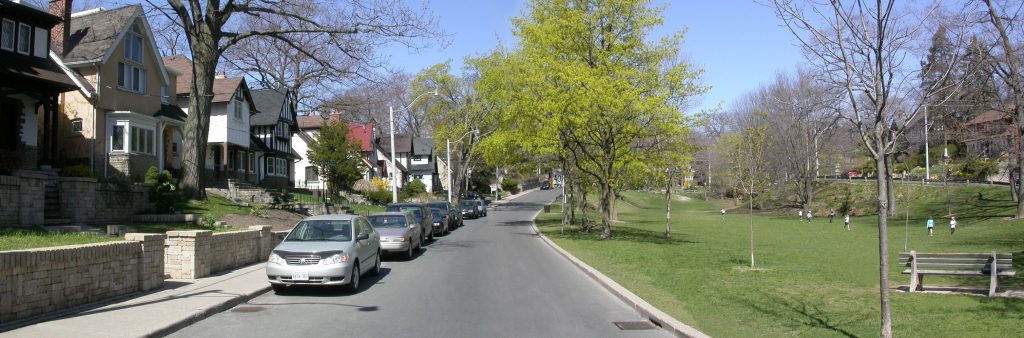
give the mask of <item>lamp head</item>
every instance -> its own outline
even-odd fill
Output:
[[[432,96],[437,96],[438,94],[438,90],[439,89],[435,88],[432,93],[434,95]]]

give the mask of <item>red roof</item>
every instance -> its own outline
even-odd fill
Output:
[[[373,136],[374,125],[370,123],[365,124],[353,123],[349,123],[348,126],[349,129],[348,138],[361,144],[362,151],[367,152],[373,151]]]

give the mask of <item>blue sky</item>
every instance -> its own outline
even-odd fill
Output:
[[[731,0],[715,1],[671,1],[655,0],[655,4],[667,3],[670,7],[663,13],[665,25],[653,31],[655,37],[666,35],[688,27],[682,49],[690,62],[705,69],[704,83],[712,87],[696,109],[714,108],[720,101],[726,109],[738,98],[762,84],[771,80],[778,71],[790,71],[804,60],[791,34],[781,26],[770,9],[752,1]],[[515,42],[511,32],[510,18],[519,15],[526,1],[520,0],[435,0],[428,5],[440,18],[440,25],[450,36],[450,46],[443,50],[433,49],[412,53],[403,47],[390,48],[380,51],[389,57],[392,66],[413,73],[437,63],[451,59],[460,67],[462,58],[483,53],[497,46],[499,39],[508,46]]]

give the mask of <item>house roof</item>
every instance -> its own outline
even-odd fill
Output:
[[[965,124],[968,125],[973,125],[985,123],[1012,118],[1012,115],[1008,112],[998,109],[990,109],[980,114],[976,117],[970,121]]]
[[[37,86],[41,89],[54,92],[64,92],[73,90],[79,88],[68,75],[56,64],[55,60],[50,58],[44,59],[32,57],[16,58],[12,56],[10,61],[5,60],[2,67],[0,67],[0,84],[11,87],[27,89],[29,85]]]
[[[340,117],[335,114],[331,114],[328,119],[324,119],[321,115],[317,114],[310,115],[297,116],[297,121],[299,128],[303,130],[314,129],[318,129],[329,120],[335,120],[340,121]]]
[[[97,9],[73,15],[70,26],[70,40],[66,42],[67,52],[64,56],[64,61],[69,64],[99,62],[107,56],[109,50],[113,48],[128,25],[135,18],[143,13],[142,7],[138,5],[130,5],[110,10]]]
[[[395,142],[395,153],[410,153],[412,150],[412,136],[408,134],[399,134],[394,136]],[[378,145],[384,153],[390,153],[391,150],[390,145],[390,137],[381,137],[378,141]]]
[[[415,164],[411,165],[410,174],[417,175],[433,175],[435,172],[435,164],[433,162],[425,164]]]
[[[193,62],[184,55],[163,56],[163,64],[168,68],[181,73],[176,79],[176,95],[182,96],[186,96],[190,94],[193,77]],[[235,92],[245,83],[244,78],[238,77],[218,78],[214,79],[213,90],[213,103],[222,103],[231,101],[234,97]]]
[[[431,155],[433,152],[434,143],[432,139],[428,138],[417,137],[413,139],[412,146],[412,151],[413,155]]]
[[[255,115],[251,116],[250,121],[250,125],[272,125],[277,123],[283,109],[287,103],[287,91],[272,89],[262,89],[260,90],[252,90],[251,93],[255,107],[257,111]]]
[[[271,152],[270,148],[269,148],[254,134],[250,134],[250,146],[249,144],[250,149],[255,147],[258,151],[266,153],[267,152]]]
[[[175,105],[163,104],[162,103],[160,111],[159,110],[154,116],[161,117],[166,117],[183,122],[187,119],[187,114],[179,107]]]
[[[372,124],[349,123],[348,126],[349,129],[348,138],[359,143],[363,152],[369,152],[373,151],[373,136],[374,125]]]

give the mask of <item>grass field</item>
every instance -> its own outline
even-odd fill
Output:
[[[44,247],[88,244],[122,240],[123,238],[115,237],[99,236],[91,234],[55,233],[50,233],[40,228],[0,228],[0,251],[20,250]]]
[[[878,234],[875,216],[853,217],[851,231],[843,230],[840,218],[830,225],[826,217],[817,217],[813,223],[798,222],[795,215],[754,215],[754,235],[757,270],[747,270],[750,258],[749,217],[744,209],[731,210],[724,219],[718,215],[719,208],[728,204],[695,200],[673,203],[673,239],[664,239],[664,199],[660,194],[626,193],[627,200],[619,203],[621,222],[614,226],[614,240],[600,240],[597,233],[583,235],[574,229],[559,236],[559,209],[554,205],[551,213],[539,215],[537,224],[555,242],[664,311],[715,337],[749,337],[753,336],[860,337],[877,336],[879,324],[878,265]],[[911,216],[907,242],[910,250],[950,252],[1014,252],[1015,270],[1024,271],[1024,222],[1002,220],[1014,210],[1007,192],[985,187],[962,188],[951,193],[953,212],[962,217],[957,235],[950,237],[945,217],[945,194],[932,187],[914,187],[919,193],[911,193]],[[905,293],[894,290],[892,294],[895,337],[998,337],[1019,336],[1024,325],[1024,300],[950,294]],[[905,286],[910,279],[894,264],[904,244],[904,215],[901,209],[900,217],[891,220],[889,236],[892,287]],[[987,288],[987,278],[948,278],[926,277],[925,286],[962,285]],[[929,213],[936,217],[936,236],[928,238],[923,224]],[[1024,276],[1002,280],[1006,287],[1024,290]]]

